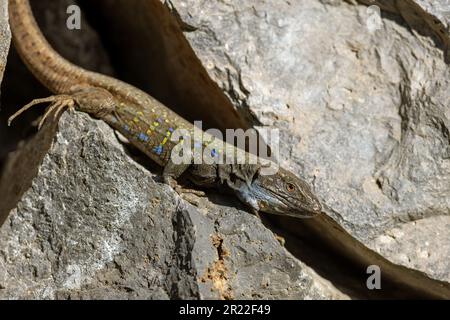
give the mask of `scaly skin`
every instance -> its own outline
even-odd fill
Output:
[[[42,34],[33,16],[28,0],[9,0],[9,15],[15,46],[24,62],[37,79],[56,95],[45,99],[38,99],[23,108],[11,117],[10,121],[27,109],[36,104],[46,102],[52,102],[41,123],[53,112],[57,116],[65,107],[88,113],[97,118],[103,120],[120,132],[134,145],[154,161],[164,167],[164,180],[172,184],[182,173],[187,172],[194,183],[204,187],[227,187],[234,191],[238,198],[256,211],[299,217],[309,217],[321,212],[321,205],[307,183],[288,171],[280,168],[277,173],[270,175],[261,175],[263,164],[259,158],[255,164],[218,163],[208,164],[193,164],[177,165],[171,159],[171,153],[176,144],[170,138],[177,129],[184,129],[193,136],[193,125],[144,92],[128,84],[113,78],[83,69],[69,62],[53,50]],[[202,147],[211,147],[215,156],[229,157],[230,151],[226,152],[222,142],[216,139],[214,142],[202,143]],[[207,141],[214,140],[203,132],[203,138]],[[232,146],[231,154],[235,155],[239,151]]]

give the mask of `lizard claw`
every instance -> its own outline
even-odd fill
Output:
[[[285,238],[276,234],[274,234],[275,238],[280,244],[281,246],[285,247],[285,246],[286,241]]]
[[[8,119],[8,126],[10,126],[13,121],[21,114],[29,109],[34,106],[42,103],[46,103],[50,102],[51,103],[41,120],[39,121],[38,128],[40,130],[43,124],[48,117],[52,112],[55,112],[54,117],[55,121],[65,107],[69,108],[72,112],[75,108],[75,102],[71,96],[65,95],[55,95],[57,96],[52,96],[45,98],[35,99],[20,109],[15,113]]]
[[[198,207],[200,204],[200,198],[195,195],[196,194],[188,193],[183,193],[179,196],[184,200],[188,202],[193,205]]]
[[[180,196],[182,199],[196,206],[198,206],[200,202],[199,201],[198,197],[203,197],[206,195],[205,192],[198,190],[185,188],[179,185],[175,179],[173,177],[169,176],[165,176],[164,178],[164,182],[171,186]]]
[[[262,220],[258,210],[254,209],[251,209],[252,214],[256,216],[259,220]]]
[[[185,188],[179,185],[176,180],[170,177],[169,177],[165,179],[166,181],[179,195],[188,194],[196,195],[197,196],[202,197],[206,195],[205,192],[198,190],[187,188]]]
[[[53,112],[54,112],[53,119],[53,121],[56,121],[61,113],[65,108],[69,108],[69,110],[74,109],[74,100],[69,96],[59,96],[59,99],[52,103],[48,108],[44,115],[40,121],[38,126],[38,130],[40,130],[45,121],[49,115]]]

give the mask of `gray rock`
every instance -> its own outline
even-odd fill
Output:
[[[2,82],[6,65],[7,59],[11,41],[11,32],[9,27],[8,16],[8,0],[0,0],[0,83]],[[0,137],[4,135],[4,128],[0,124]],[[1,146],[0,149],[1,151]]]
[[[437,46],[441,45],[446,52],[446,58],[450,60],[450,2],[447,0],[365,0],[356,0],[362,3],[374,7],[378,7],[388,12],[394,13],[401,16],[408,25],[417,32],[422,34],[433,35],[439,40]],[[346,0],[354,3],[354,0]]]
[[[280,159],[283,165],[309,180],[323,200],[328,215],[314,220],[281,223],[282,229],[298,235],[298,225],[305,225],[334,245],[335,252],[359,261],[363,266],[376,263],[381,266],[383,275],[441,297],[448,297],[449,265],[450,144],[449,137],[449,71],[442,46],[429,33],[421,31],[441,9],[411,6],[412,1],[403,2],[402,11],[385,0],[382,9],[390,12],[378,20],[365,6],[331,0],[244,3],[239,1],[165,1],[206,70],[201,70],[164,12],[155,2],[145,2],[154,10],[138,11],[151,22],[152,28],[142,29],[146,19],[135,19],[140,30],[148,30],[137,38],[145,53],[155,52],[141,39],[156,39],[161,74],[170,75],[170,96],[189,102],[195,109],[187,108],[187,114],[206,115],[221,128],[235,122],[235,109],[246,119],[252,119],[260,128],[279,129],[281,134]],[[47,127],[11,155],[0,180],[0,220],[7,219],[0,230],[0,277],[0,298],[113,298],[186,299],[231,298],[342,299],[348,297],[284,249],[270,231],[232,199],[211,193],[195,207],[187,204],[157,179],[157,169],[144,160],[134,161],[106,125],[81,114],[71,116],[64,114],[59,129]],[[120,9],[100,11],[129,15],[141,1],[99,1]],[[143,67],[138,64],[144,77],[152,73],[154,66]],[[287,238],[290,249],[298,243]],[[118,25],[130,22],[125,17]]]
[[[433,19],[435,20],[435,24],[441,23],[448,36],[450,35],[450,2],[447,0],[416,0],[412,1],[410,0],[410,4],[413,4],[419,7],[427,14]]]
[[[450,277],[448,271],[448,263],[446,257],[450,256],[450,247],[449,238],[450,222],[447,216],[437,216],[402,224],[387,231],[373,240],[370,246],[374,248],[385,256],[389,256],[392,261],[418,270],[432,270],[437,278],[450,282]]]
[[[234,207],[238,204],[217,195],[225,205],[215,204],[206,198],[200,199],[197,209],[184,201],[168,186],[159,182],[158,177],[136,162],[117,140],[112,129],[102,122],[81,113],[64,113],[59,123],[59,129],[49,124],[8,158],[7,167],[0,181],[0,193],[7,199],[21,199],[16,207],[9,213],[9,207],[14,206],[14,200],[0,206],[0,216],[9,215],[0,230],[0,299],[167,299],[171,298],[200,299],[220,298],[225,299],[261,298],[266,299],[343,299],[347,297],[295,258],[280,245],[273,233],[266,229],[256,217]]]
[[[8,0],[1,0],[0,3],[0,83],[3,78],[3,74],[5,69],[7,57],[9,50],[11,39],[11,34],[8,21]]]
[[[382,15],[375,28],[371,26],[366,6],[339,1],[262,1],[257,3],[212,1],[199,3],[191,0],[173,0],[164,2],[190,30],[185,35],[211,77],[225,93],[242,114],[254,114],[263,127],[280,130],[280,162],[312,183],[325,204],[334,210],[329,211],[332,218],[354,237],[389,260],[421,270],[432,278],[448,281],[450,273],[450,253],[447,246],[433,247],[433,257],[440,257],[439,264],[432,263],[434,258],[417,252],[417,247],[405,244],[412,238],[417,242],[447,243],[450,235],[450,228],[430,227],[435,224],[448,224],[450,220],[450,94],[450,71],[443,48],[428,33],[412,28],[412,24],[433,15],[445,17],[445,2],[414,2],[428,15],[411,17],[410,13],[418,8],[408,7],[413,1],[403,2],[404,20],[393,14]],[[398,238],[394,247],[380,246],[378,240],[399,229],[409,230],[410,237]],[[401,248],[404,258],[399,259],[395,248]],[[441,18],[440,22],[448,24],[448,19]],[[415,229],[409,226],[417,220]]]

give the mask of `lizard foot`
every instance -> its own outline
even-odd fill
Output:
[[[285,238],[276,234],[274,234],[275,238],[280,244],[280,245],[284,247],[286,242]]]
[[[178,185],[175,189],[175,190],[178,194],[183,195],[187,194],[194,195],[198,197],[204,197],[206,196],[205,192],[198,190],[186,188],[179,186]]]
[[[62,111],[67,108],[71,111],[75,111],[75,101],[71,96],[67,95],[57,95],[51,96],[46,98],[36,99],[32,101],[20,109],[8,119],[8,126],[10,126],[12,122],[16,118],[24,112],[34,106],[42,103],[46,103],[50,102],[50,104],[41,120],[40,120],[38,125],[38,129],[40,129],[45,121],[52,112],[54,112],[53,120],[56,120]]]
[[[179,194],[182,199],[190,203],[195,206],[199,206],[200,204],[200,198],[206,196],[205,192],[199,190],[189,189],[182,187],[177,184],[177,185],[172,188]]]
[[[252,214],[256,216],[260,221],[261,219],[261,217],[258,210],[251,208],[250,210]]]
[[[182,199],[196,206],[200,205],[200,197],[204,197],[206,195],[205,192],[198,190],[185,188],[179,185],[175,179],[169,176],[165,176],[167,177],[164,177],[164,181],[169,185],[179,194]]]
[[[182,199],[197,207],[200,205],[200,199],[197,195],[190,193],[183,193],[179,194]]]
[[[164,182],[173,188],[177,193],[181,195],[184,194],[192,194],[197,196],[202,197],[206,196],[205,192],[198,190],[181,187],[174,178],[170,176],[164,176]]]

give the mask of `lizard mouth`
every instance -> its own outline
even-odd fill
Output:
[[[277,204],[272,206],[266,201],[260,201],[259,204],[260,210],[270,213],[280,215],[286,215],[296,217],[309,217],[313,216],[321,211],[321,207],[318,202],[314,202],[313,206],[306,207],[300,203],[289,201],[289,199],[285,197],[278,195],[274,192],[270,190],[266,190],[266,192],[269,192],[272,196],[276,200]]]
[[[312,206],[313,211],[317,213],[321,213],[322,211],[322,207],[320,203],[319,202],[315,202],[317,203],[314,203],[313,208]]]

